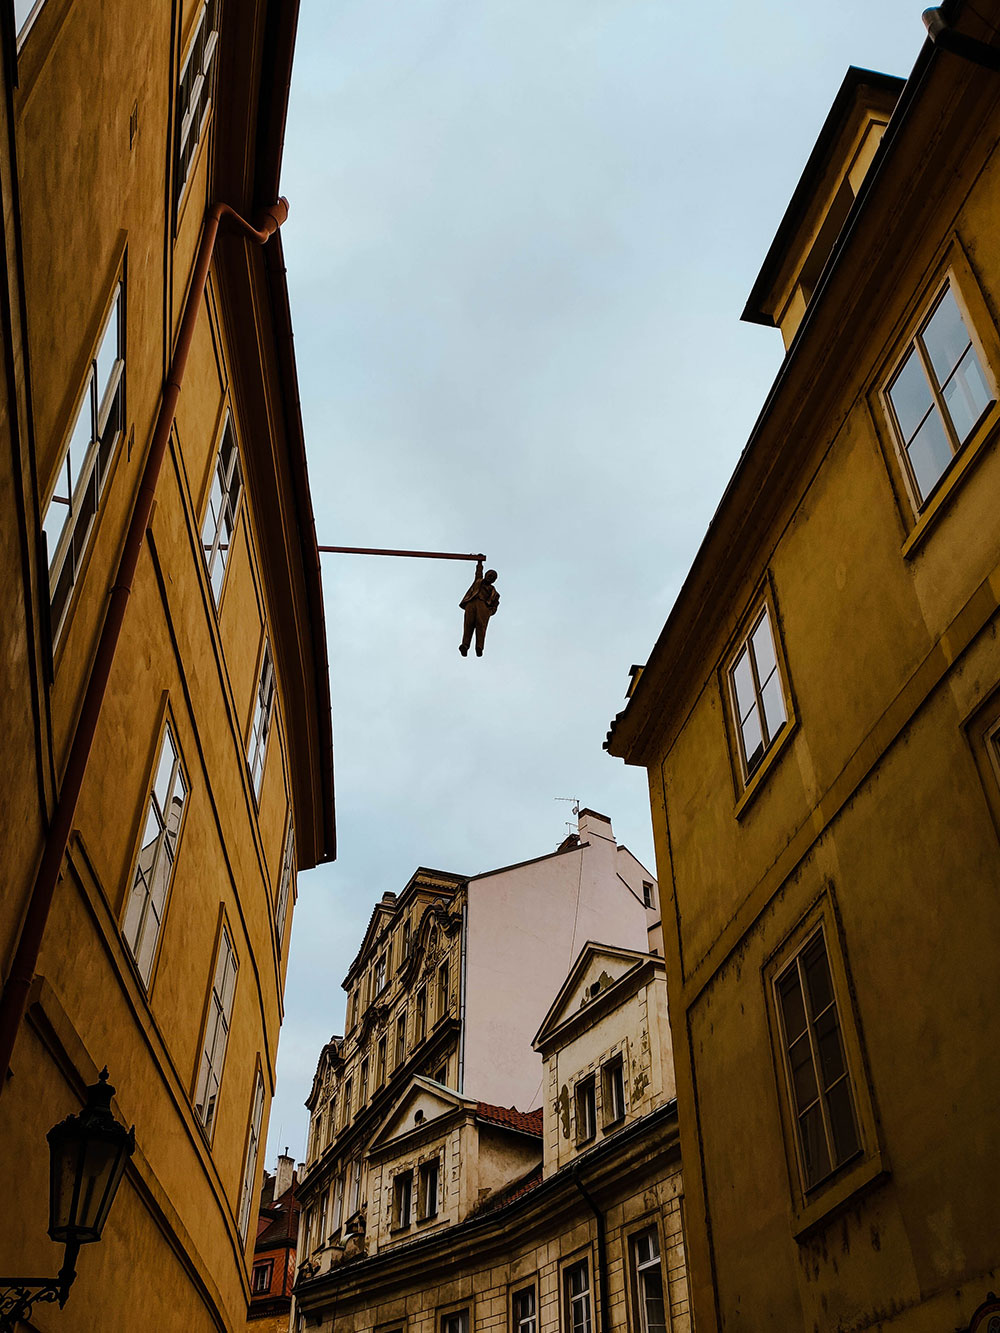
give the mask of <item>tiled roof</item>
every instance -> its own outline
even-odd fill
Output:
[[[497,1191],[473,1209],[471,1216],[482,1216],[499,1210],[541,1185],[543,1177],[543,1168],[541,1162],[523,1176]]]
[[[260,1219],[263,1223],[267,1214],[271,1219],[261,1229],[256,1239],[255,1249],[260,1250],[276,1244],[297,1240],[299,1216],[301,1209],[295,1194],[294,1183],[276,1202],[265,1209],[261,1209]]]
[[[513,1107],[506,1108],[479,1101],[477,1105],[477,1116],[484,1120],[517,1130],[521,1132],[541,1136],[543,1127],[542,1122],[543,1113],[541,1107],[531,1112],[522,1112]]]

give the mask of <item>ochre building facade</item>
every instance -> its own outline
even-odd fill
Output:
[[[677,1085],[694,1315],[698,1330],[931,1330],[967,1328],[998,1283],[1000,1214],[990,1146],[1000,1111],[998,949],[1000,945],[1000,534],[996,498],[1000,491],[1000,240],[1000,85],[993,42],[1000,6],[945,5],[908,81],[851,70],[836,100],[748,301],[745,317],[782,330],[785,362],[667,623],[609,736],[610,752],[649,770]]]
[[[0,1095],[0,1138],[11,1173],[0,1272],[33,1276],[55,1272],[63,1252],[47,1239],[48,1127],[79,1109],[84,1088],[108,1064],[120,1121],[135,1126],[136,1148],[101,1242],[83,1248],[66,1310],[36,1308],[38,1329],[242,1330],[245,1326],[264,1140],[273,1085],[296,873],[334,855],[331,728],[319,567],[306,472],[276,200],[297,6],[278,1],[50,0],[4,8],[0,182],[6,286],[0,296],[5,374],[0,385],[0,715],[4,769],[0,819],[0,964],[4,985],[3,1031],[14,1043]]]

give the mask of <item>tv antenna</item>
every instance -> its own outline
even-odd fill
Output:
[[[580,801],[578,797],[568,797],[570,798],[556,797],[556,801],[571,803],[571,812],[574,817],[579,816],[580,810]],[[578,827],[573,819],[565,822],[570,833],[577,831]]]

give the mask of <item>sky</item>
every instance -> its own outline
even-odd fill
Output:
[[[646,777],[601,750],[610,719],[623,707],[630,665],[646,661],[784,355],[779,332],[739,322],[746,297],[849,64],[906,76],[925,37],[916,0],[729,0],[707,7],[670,0],[302,0],[281,182],[292,208],[282,232],[319,543],[485,553],[502,598],[481,659],[460,657],[461,601],[475,566],[458,562],[324,555],[323,572],[334,728],[338,861],[299,875],[266,1164],[286,1147],[302,1160],[309,1116],[303,1106],[323,1043],[344,1029],[344,978],[382,892],[400,892],[419,865],[471,875],[550,852],[567,833],[574,799],[611,817],[617,838],[654,870]]]

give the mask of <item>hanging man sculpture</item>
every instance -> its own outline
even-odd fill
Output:
[[[476,655],[482,656],[488,622],[499,606],[500,596],[494,585],[498,573],[491,569],[483,573],[483,564],[480,559],[477,563],[475,580],[458,605],[465,611],[463,640],[459,647],[460,654],[466,657],[475,631]]]

